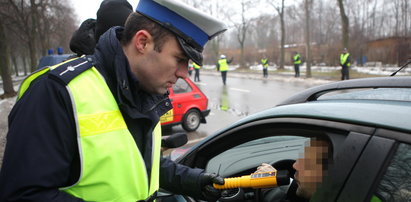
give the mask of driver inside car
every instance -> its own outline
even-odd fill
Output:
[[[327,174],[329,160],[331,159],[332,149],[328,141],[311,138],[305,147],[303,157],[296,160],[292,167],[295,169],[294,179],[289,186],[266,189],[263,190],[263,201],[297,202],[302,202],[309,201],[315,192],[318,186]],[[272,171],[276,171],[276,169],[269,164],[264,163],[258,167],[255,173],[267,172]]]

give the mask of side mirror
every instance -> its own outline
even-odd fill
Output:
[[[187,134],[185,133],[177,133],[169,136],[163,136],[162,139],[162,148],[176,148],[185,145],[188,141]]]

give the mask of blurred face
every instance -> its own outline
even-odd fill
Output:
[[[189,60],[182,50],[175,37],[169,37],[162,47],[160,51],[154,49],[154,43],[151,38],[149,34],[141,46],[142,48],[137,59],[133,58],[130,63],[131,71],[136,75],[140,82],[140,86],[147,92],[153,94],[162,94],[166,93],[168,88],[175,84],[178,78],[183,78],[187,77],[188,69],[187,71],[188,60]],[[140,48],[138,41],[136,47]]]
[[[323,159],[328,158],[328,150],[327,143],[323,141],[313,140],[315,141],[322,142],[322,144],[318,145],[313,144],[310,146],[305,147],[304,154],[304,158],[297,159],[293,166],[296,171],[294,178],[297,182],[298,186],[296,194],[301,197],[309,199],[315,192],[319,183],[321,183],[324,175],[326,171],[323,170]]]

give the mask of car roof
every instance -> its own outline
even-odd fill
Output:
[[[353,89],[376,88],[406,88],[411,89],[411,76],[404,76],[402,77],[385,77],[367,78],[348,80],[337,82],[331,83],[310,88],[293,96],[278,104],[278,106],[292,104],[301,103],[318,100],[318,98],[328,93],[338,91]]]
[[[277,118],[308,118],[334,121],[395,130],[409,132],[411,132],[411,125],[409,120],[409,116],[411,112],[411,77],[383,77],[381,78],[372,78],[344,81],[323,85],[308,89],[286,100],[275,107],[249,116],[236,122],[224,130],[229,130],[233,128],[246,123],[264,119]],[[351,92],[329,96],[324,95],[331,92],[352,90],[353,89],[366,89],[363,91],[355,92]],[[326,97],[321,100],[321,96]]]
[[[397,130],[411,132],[411,125],[409,119],[409,115],[411,111],[411,102],[391,101],[390,102],[377,100],[326,100],[322,101],[318,101],[298,104],[280,106],[252,115],[248,119],[243,122],[249,122],[253,120],[280,117],[311,118],[325,120],[332,120],[340,122],[351,123],[374,127],[378,127]]]

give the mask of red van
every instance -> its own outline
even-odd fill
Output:
[[[169,97],[174,107],[160,118],[161,124],[163,126],[171,126],[175,125],[182,124],[183,129],[189,132],[194,131],[199,127],[200,123],[206,123],[205,117],[210,113],[210,109],[208,109],[208,99],[202,91],[188,78],[184,79],[178,79],[175,85],[171,88],[169,88]]]

